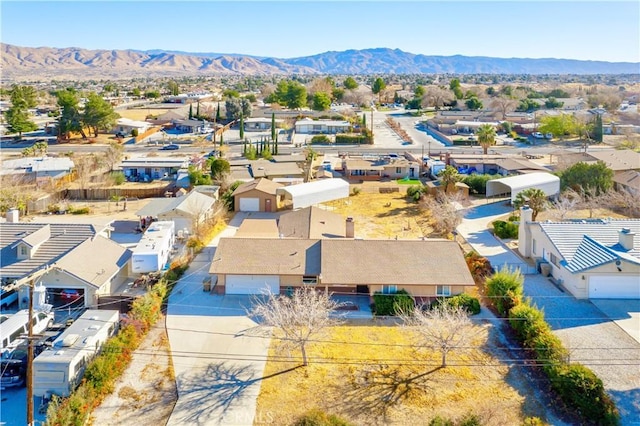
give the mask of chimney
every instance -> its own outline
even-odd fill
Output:
[[[624,228],[619,231],[618,230],[619,238],[619,244],[626,250],[632,250],[634,246],[634,241],[635,233],[631,232],[632,231],[628,228]]]
[[[13,209],[9,209],[6,213],[6,222],[9,223],[18,223],[19,221],[19,210],[14,208]]]
[[[348,217],[346,220],[346,225],[345,234],[346,238],[354,238],[355,234],[355,225],[354,221],[352,217]]]
[[[520,218],[518,234],[518,250],[524,258],[530,258],[532,254],[532,250],[531,233],[530,229],[527,223],[532,221],[533,210],[527,205],[525,205],[520,208]]]

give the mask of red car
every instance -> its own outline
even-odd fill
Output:
[[[82,296],[78,290],[74,289],[65,289],[60,292],[60,296],[62,300],[63,300],[71,302],[80,299]]]

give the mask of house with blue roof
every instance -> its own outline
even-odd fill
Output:
[[[536,260],[536,264],[547,263],[550,267],[550,274],[553,279],[577,298],[600,299],[640,299],[640,219],[603,219],[533,222],[530,208],[524,206],[521,210],[521,219],[519,233],[519,250],[522,256]]]

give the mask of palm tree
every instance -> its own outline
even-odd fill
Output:
[[[488,124],[483,124],[478,128],[477,133],[479,145],[483,148],[483,153],[486,155],[489,147],[495,145],[495,139],[496,133],[495,129],[492,125]]]

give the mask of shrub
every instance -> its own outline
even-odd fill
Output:
[[[123,173],[121,172],[112,172],[111,175],[115,185],[119,185],[123,184],[126,180],[126,179]]]
[[[557,366],[550,374],[551,382],[553,388],[561,397],[567,406],[578,411],[583,419],[587,420],[594,424],[603,425],[617,425],[619,421],[619,414],[613,402],[609,396],[605,391],[602,381],[588,368],[579,364]]]
[[[335,138],[335,143],[338,144],[371,144],[373,143],[371,139],[368,135],[359,134],[355,135],[343,134],[338,134]]]
[[[536,307],[532,306],[527,303],[522,303],[513,307],[509,312],[509,322],[521,342],[525,342],[530,341],[532,337],[536,336],[545,325],[548,329],[548,324],[544,321],[544,313]]]
[[[462,182],[468,185],[472,194],[486,194],[486,187],[489,180],[495,179],[501,177],[497,175],[483,174],[478,174],[474,173],[464,177]]]
[[[528,417],[523,420],[522,426],[544,426],[548,423],[546,423],[544,421],[537,417]]]
[[[496,236],[503,239],[516,238],[518,237],[518,225],[512,222],[506,222],[501,220],[497,220],[492,223],[494,228],[494,232]]]
[[[426,188],[422,185],[412,185],[407,188],[407,196],[416,202],[418,202],[422,196]]]
[[[312,137],[311,142],[313,144],[327,144],[331,143],[331,142],[330,138],[326,135],[316,135]]]
[[[478,299],[466,293],[463,293],[458,295],[446,298],[440,298],[435,301],[431,306],[436,306],[442,304],[446,304],[452,307],[462,307],[468,312],[473,315],[479,314],[481,312],[481,308],[480,303]]]
[[[361,188],[357,187],[353,187],[353,188],[350,195],[356,196],[357,195],[361,193]]]
[[[454,426],[454,422],[452,420],[438,416],[437,416],[431,420],[428,425],[431,426]]]
[[[491,274],[493,269],[491,265],[489,260],[485,257],[481,256],[474,250],[466,253],[465,256],[465,260],[473,278],[477,282],[483,279],[487,276]]]
[[[479,416],[475,414],[471,413],[468,413],[465,415],[459,420],[458,425],[461,426],[480,426],[482,423]]]
[[[412,296],[405,290],[400,290],[395,293],[387,294],[376,292],[373,297],[374,301],[374,314],[381,316],[392,316],[404,312],[409,312],[413,310],[415,306],[415,302]]]
[[[131,134],[132,137],[136,137],[140,134],[139,133],[138,129],[132,129]]]
[[[521,302],[523,291],[523,285],[524,279],[519,269],[511,269],[503,267],[486,280],[485,284],[487,295],[498,312],[500,316],[505,317],[511,308]]]
[[[51,213],[58,213],[60,210],[60,205],[58,204],[50,204],[47,209],[48,212]]]
[[[89,207],[77,208],[71,208],[70,206],[69,211],[69,213],[76,215],[88,214],[90,213],[90,209]]]
[[[314,409],[304,414],[296,421],[295,420],[294,426],[350,426],[351,424],[345,420],[333,414],[328,414],[318,409]]]

